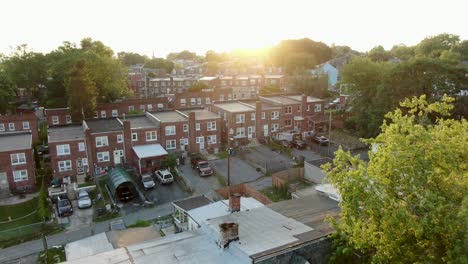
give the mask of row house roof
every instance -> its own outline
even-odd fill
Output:
[[[74,140],[81,140],[85,138],[84,130],[82,125],[69,125],[71,126],[57,127],[52,127],[48,129],[48,141],[49,143],[65,141]]]
[[[0,151],[3,152],[19,150],[30,149],[32,145],[32,134],[29,132],[12,132],[14,133],[7,132],[9,133],[4,133],[0,134]]]

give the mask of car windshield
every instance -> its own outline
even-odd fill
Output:
[[[206,162],[202,162],[204,163],[199,163],[199,167],[201,168],[205,168],[209,167],[209,164]]]
[[[146,175],[148,176],[143,176],[143,180],[144,182],[148,182],[152,181],[152,180],[151,176]]]
[[[59,200],[58,202],[58,206],[61,207],[69,206],[70,204],[68,200]]]
[[[168,179],[172,178],[172,175],[171,174],[167,174],[163,176],[164,179]]]
[[[88,194],[86,193],[80,193],[79,198],[80,199],[85,199],[89,198]]]

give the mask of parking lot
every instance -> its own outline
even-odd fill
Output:
[[[237,157],[231,157],[230,162],[230,173],[231,185],[254,181],[263,176],[264,174],[256,168],[252,166],[248,163],[242,160]],[[213,166],[216,172],[223,177],[227,181],[227,159],[217,159],[219,160],[214,160],[210,162]]]
[[[257,166],[262,168],[271,173],[277,172],[291,167],[296,163],[293,160],[275,151],[272,151],[268,146],[262,145],[258,145],[250,148],[244,152],[239,153],[239,158],[249,161]]]
[[[65,225],[67,231],[70,231],[77,230],[90,225],[93,221],[93,208],[81,209],[78,208],[78,201],[76,200],[72,200],[74,201],[71,201],[73,208],[73,214],[69,216],[65,217],[59,217],[57,218],[59,223],[61,223]]]

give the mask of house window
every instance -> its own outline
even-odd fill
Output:
[[[206,104],[211,104],[211,99],[208,97],[206,97],[205,100]]]
[[[237,114],[236,117],[236,123],[244,123],[245,121],[245,115],[243,114]]]
[[[147,131],[146,134],[146,141],[153,141],[157,140],[157,135],[156,131]]]
[[[148,112],[152,111],[152,106],[153,105],[149,104],[147,106],[147,111],[150,111]]]
[[[216,135],[208,135],[207,137],[208,145],[212,144],[216,144],[217,143],[217,139]]]
[[[9,123],[9,129],[10,131],[14,131],[15,129],[15,124],[13,123]]]
[[[101,111],[101,118],[106,118],[106,111]]]
[[[278,131],[279,127],[279,124],[272,124],[271,127],[271,131],[274,132]]]
[[[60,161],[58,162],[59,172],[70,171],[72,170],[71,160],[66,160],[64,161]]]
[[[290,106],[286,106],[284,109],[284,113],[288,114],[292,113],[292,107]]]
[[[133,112],[134,110],[134,106],[133,105],[128,107],[129,111],[129,112]]]
[[[255,113],[251,113],[251,120],[254,121],[255,120],[255,116],[256,114]]]
[[[310,111],[310,105],[308,103],[307,107],[307,111]]]
[[[30,129],[30,125],[28,121],[25,121],[22,123],[23,129]]]
[[[215,131],[216,129],[216,121],[210,121],[212,122],[208,122],[207,125],[207,130],[210,131]]]
[[[86,158],[82,158],[82,166],[88,166],[88,159]]]
[[[261,115],[261,119],[265,119],[266,117],[266,116],[265,112],[262,112]]]
[[[62,145],[57,145],[56,147],[57,151],[57,155],[69,155],[70,153],[70,145],[68,144],[64,144]]]
[[[5,125],[2,123],[0,123],[0,132],[4,132],[5,130]]]
[[[176,140],[166,140],[166,149],[176,149]]]
[[[220,101],[224,101],[224,95],[220,95]]]
[[[202,136],[198,137],[196,137],[196,142],[197,144],[204,143],[204,137]]]
[[[164,107],[164,105],[160,103],[158,104],[157,105],[158,110],[162,110]]]
[[[180,139],[180,145],[188,145],[188,139],[187,138],[184,138]]]
[[[241,128],[237,128],[236,131],[236,136],[239,137],[245,137],[245,128],[243,127],[239,127]]]
[[[123,141],[123,135],[122,134],[118,134],[117,137],[117,143],[122,143]]]
[[[197,104],[200,105],[202,104],[202,99],[201,98],[197,98]]]
[[[196,123],[196,131],[200,131],[201,127],[200,123]]]
[[[18,182],[28,180],[28,175],[27,170],[20,170],[16,171],[13,171],[13,178],[14,182]]]
[[[72,120],[71,115],[66,115],[66,123],[68,124],[72,123]]]
[[[183,132],[188,132],[188,124],[183,124]]]
[[[171,135],[175,135],[176,133],[176,127],[174,126],[166,126],[165,129],[165,134],[166,136]]]
[[[99,118],[98,113],[98,111],[95,111],[94,114],[94,118]]]
[[[118,110],[114,109],[113,111],[112,109],[112,117],[117,117],[118,115]]]
[[[196,98],[191,98],[191,105],[195,105],[196,103]]]
[[[108,146],[109,145],[108,142],[108,137],[106,136],[99,136],[101,137],[96,137],[96,147]]]
[[[145,105],[140,105],[140,110],[141,112],[145,112]]]
[[[314,111],[317,112],[321,112],[321,104],[315,104],[314,107]]]
[[[292,123],[290,119],[286,119],[288,120],[285,120],[285,126],[291,126]]]
[[[17,153],[15,154],[11,154],[11,164],[14,165],[26,164],[26,160],[25,153]]]
[[[186,100],[187,99],[184,98],[180,99],[180,104],[181,106],[185,106],[186,104]]]
[[[278,111],[275,111],[271,112],[271,119],[274,120],[278,119],[279,117],[279,112]]]
[[[97,154],[97,158],[98,162],[105,162],[110,161],[109,152],[107,151],[105,152],[98,152]]]
[[[133,133],[131,134],[132,140],[133,141],[138,141],[138,134],[137,133]]]
[[[57,116],[52,116],[52,121],[53,125],[55,125],[59,124],[59,117]]]
[[[79,141],[78,146],[79,151],[85,151],[85,146],[84,142],[80,142]]]

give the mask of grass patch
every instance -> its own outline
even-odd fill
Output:
[[[65,251],[65,247],[53,247],[48,249],[47,253],[47,260],[46,257],[45,251],[40,252],[38,259],[38,263],[50,264],[53,263],[60,263],[66,261]]]
[[[127,226],[129,227],[127,228],[133,228],[146,227],[151,226],[151,222],[150,221],[142,220],[138,219],[135,224]]]
[[[217,159],[227,159],[228,157],[228,153],[224,151],[220,152],[219,152],[215,154],[213,154],[217,157],[219,158]]]
[[[87,187],[87,186],[91,186],[95,185],[94,182],[84,182],[86,183],[82,183],[78,185],[78,188]]]
[[[2,233],[2,236],[0,240],[0,248],[4,248],[9,247],[29,241],[34,240],[41,238],[43,232],[47,236],[62,232],[65,229],[61,225],[53,224],[51,225],[44,225],[46,226],[37,225],[33,231],[32,229],[28,230],[28,233],[18,232],[18,231],[11,233],[13,234],[8,234]]]
[[[23,217],[31,213],[36,210],[37,210],[38,206],[38,196],[32,199],[23,203],[11,205],[0,206],[0,222],[9,221],[9,216],[13,220]],[[37,212],[24,218],[14,221],[7,223],[0,224],[0,231],[31,224],[41,222],[42,220]]]
[[[277,202],[291,199],[291,196],[287,189],[287,187],[283,188],[269,187],[259,191],[262,193],[266,196],[273,202]]]

